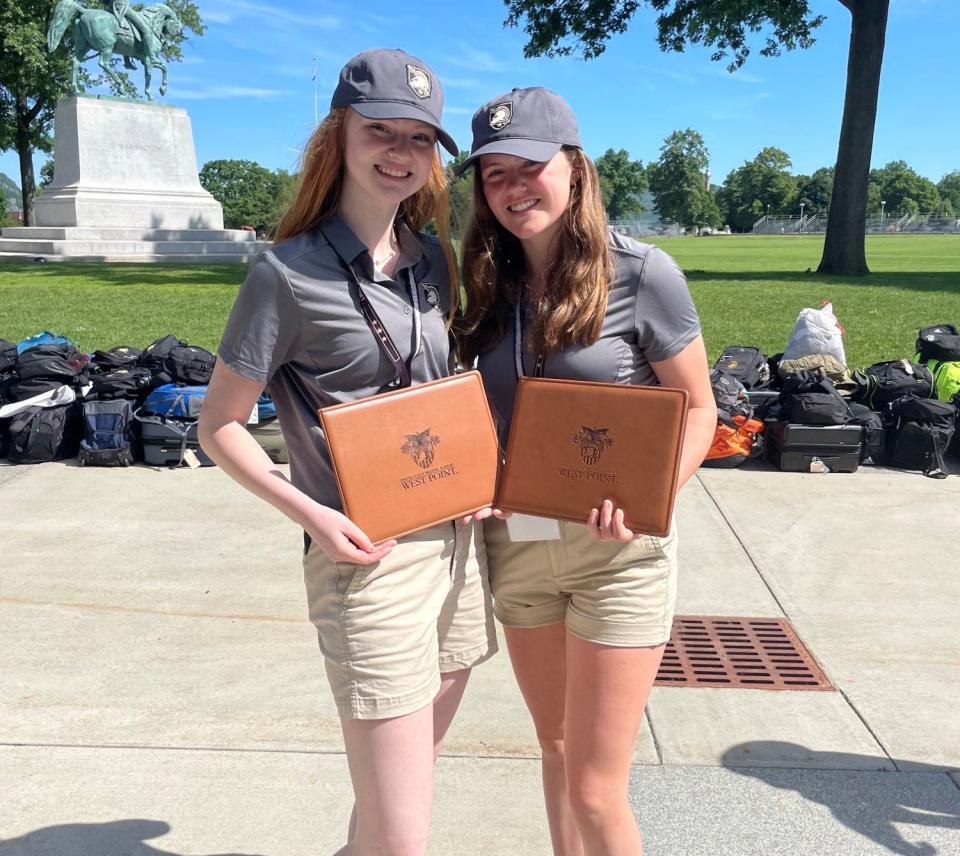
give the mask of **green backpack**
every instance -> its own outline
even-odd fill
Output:
[[[960,361],[946,361],[928,360],[925,364],[933,376],[933,391],[936,398],[942,401],[951,401],[955,395],[960,394]]]

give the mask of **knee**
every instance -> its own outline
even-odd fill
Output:
[[[537,734],[538,742],[540,747],[543,760],[549,762],[563,763],[564,757],[564,738],[562,729],[550,730],[544,730],[540,729]]]
[[[626,800],[625,787],[594,775],[572,775],[568,770],[567,785],[569,805],[578,825],[585,828],[601,828],[620,815]]]

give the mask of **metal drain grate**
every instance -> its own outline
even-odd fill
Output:
[[[655,683],[659,686],[727,687],[775,690],[825,691],[834,689],[813,657],[800,640],[789,621],[785,619],[708,616],[675,616],[671,635]]]

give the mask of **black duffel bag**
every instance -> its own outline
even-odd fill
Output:
[[[91,356],[91,365],[101,371],[106,372],[121,368],[130,368],[136,366],[142,352],[136,348],[128,346],[118,346],[105,350],[96,350]]]
[[[14,463],[41,463],[76,456],[82,436],[81,408],[77,401],[69,404],[51,407],[31,407],[12,416],[9,427],[9,460]]]
[[[944,455],[955,434],[958,410],[955,404],[934,399],[922,399],[911,396],[903,396],[890,404],[885,418],[886,424],[885,447],[879,462],[889,466],[912,470],[921,470],[925,476],[941,479],[949,474],[944,461]]]
[[[792,423],[811,425],[842,425],[850,422],[851,414],[847,402],[839,393],[830,379],[818,370],[813,372],[801,372],[784,379],[779,395],[776,418]]]
[[[926,399],[933,396],[933,375],[928,367],[903,359],[873,364],[857,374],[859,388],[851,398],[879,412],[884,412],[892,401],[906,395]]]
[[[145,368],[133,366],[129,368],[121,368],[95,375],[91,379],[91,388],[85,397],[87,400],[104,401],[121,399],[135,401],[146,395],[152,384],[152,376],[150,371]]]
[[[931,360],[945,362],[960,361],[960,332],[953,324],[940,324],[923,327],[919,331],[916,346],[918,361],[926,363]]]
[[[69,345],[39,345],[24,351],[18,358],[16,368],[16,379],[8,385],[8,397],[13,401],[21,401],[47,391],[66,385],[78,390],[89,382],[88,364],[89,358]]]
[[[167,373],[172,377],[172,382],[190,385],[206,385],[210,382],[216,358],[214,354],[202,347],[182,345],[171,349],[166,359],[165,365]]]

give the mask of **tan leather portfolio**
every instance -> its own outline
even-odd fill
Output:
[[[506,510],[586,523],[590,510],[609,498],[624,511],[626,526],[637,533],[664,536],[670,531],[689,393],[681,389],[521,377],[518,387],[504,467],[496,505]]]
[[[499,459],[497,439],[479,372],[474,371],[318,410],[328,445],[346,515],[376,543],[407,534],[491,505],[495,493]]]

